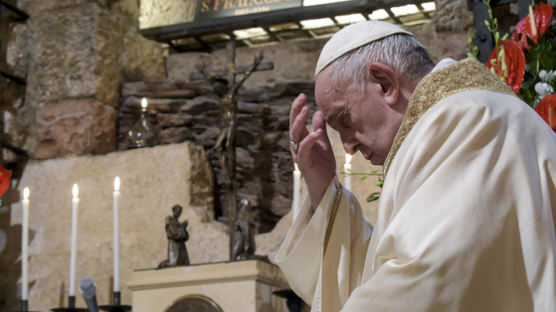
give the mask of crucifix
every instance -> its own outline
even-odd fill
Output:
[[[228,57],[228,63],[226,67],[225,73],[219,73],[208,75],[205,71],[204,65],[196,66],[199,73],[190,75],[190,80],[196,80],[206,78],[210,81],[214,91],[220,98],[219,104],[221,111],[221,129],[217,138],[216,143],[213,149],[216,151],[225,179],[224,186],[226,191],[228,211],[227,215],[228,229],[230,236],[230,260],[234,261],[232,254],[232,250],[234,245],[234,237],[233,232],[237,217],[237,187],[235,179],[236,173],[236,160],[235,145],[237,129],[238,96],[239,90],[254,71],[273,70],[273,62],[262,63],[263,57],[263,52],[259,53],[254,59],[251,65],[240,67],[236,67],[235,60],[235,42],[230,41],[227,47]],[[238,76],[242,77],[238,81]]]

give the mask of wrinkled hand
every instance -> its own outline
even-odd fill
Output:
[[[306,96],[301,94],[293,101],[290,113],[290,140],[297,144],[297,150],[291,149],[292,155],[294,160],[297,164],[306,182],[313,209],[316,209],[322,198],[330,182],[335,175],[336,165],[331,144],[327,134],[324,117],[321,111],[317,111],[313,116],[312,121],[313,131],[309,132],[305,125],[310,112],[309,108],[306,104]]]

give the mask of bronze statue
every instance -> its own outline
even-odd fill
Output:
[[[172,208],[173,216],[166,216],[166,223],[165,228],[168,241],[168,258],[159,264],[158,268],[162,268],[178,266],[189,265],[189,259],[185,243],[189,239],[189,235],[187,231],[188,221],[186,220],[182,223],[178,222],[183,209],[181,205],[174,205]]]
[[[240,201],[240,206],[237,217],[234,223],[233,232],[231,233],[232,243],[231,260],[234,261],[239,260],[254,259],[255,250],[254,225],[251,219],[250,202],[245,198]]]

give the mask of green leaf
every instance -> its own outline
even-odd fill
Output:
[[[380,197],[380,192],[374,192],[368,196],[366,200],[366,202],[372,202],[378,200]]]

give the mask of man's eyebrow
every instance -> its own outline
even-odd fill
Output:
[[[348,106],[346,103],[341,110],[337,113],[336,113],[334,117],[335,117],[336,121],[339,121],[341,123],[343,119],[348,113]]]
[[[333,113],[330,116],[326,117],[325,115],[325,122],[331,126],[333,126],[338,123],[338,122],[347,112],[347,108],[345,105],[342,109]]]

